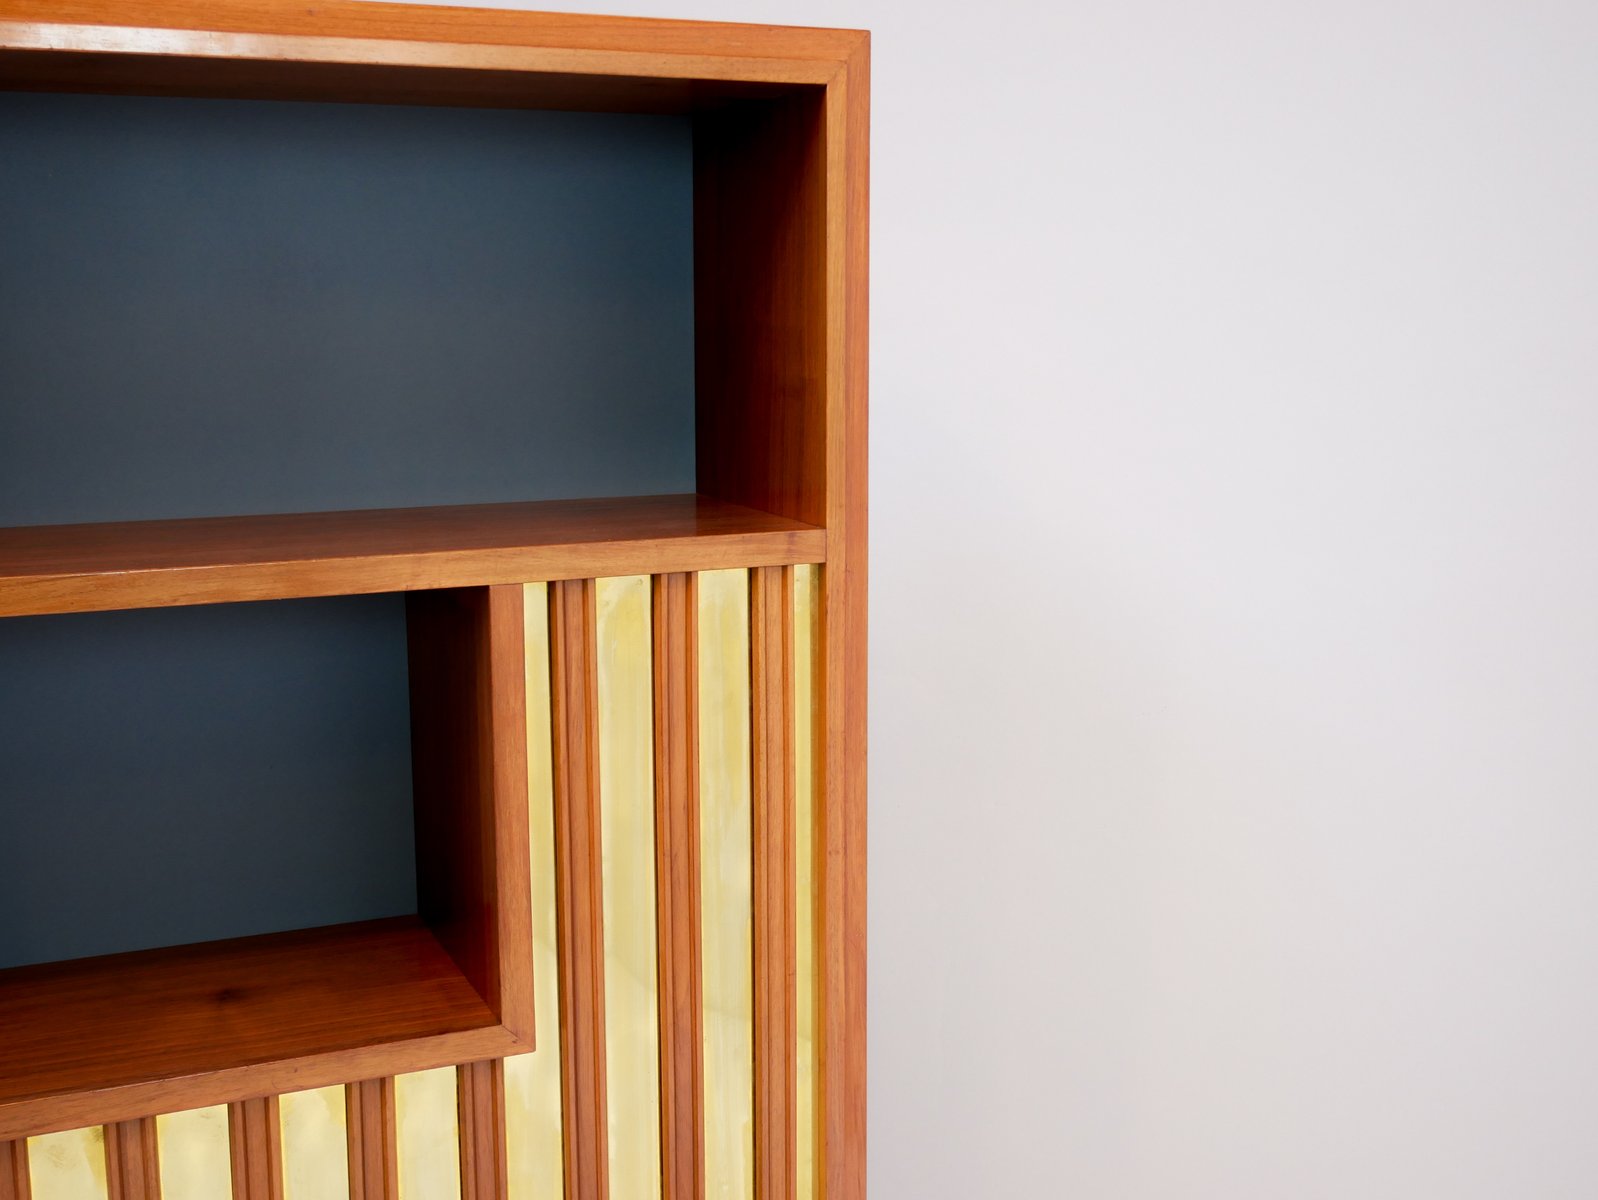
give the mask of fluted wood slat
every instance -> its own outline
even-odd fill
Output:
[[[32,1196],[26,1140],[0,1141],[0,1200],[30,1200]]]
[[[560,1024],[566,1199],[607,1200],[608,1166],[604,1003],[605,999],[601,844],[599,825],[598,739],[595,586],[591,579],[555,582],[550,589],[551,673],[558,935],[561,983]]]
[[[699,831],[697,586],[693,574],[656,575],[652,581],[655,777],[660,1017],[662,1200],[702,1200],[704,1193],[703,1037]]]
[[[397,1136],[393,1078],[386,1077],[349,1084],[346,1090],[346,1125],[349,1172],[349,1193],[352,1200],[398,1200]]]
[[[791,1200],[796,1186],[796,1051],[793,655],[793,576],[790,568],[757,568],[751,572],[750,595],[751,733],[753,792],[752,830],[755,1083],[755,1200]]]
[[[283,1200],[282,1159],[278,1099],[274,1096],[233,1103],[228,1107],[229,1139],[233,1200]]]
[[[507,1195],[508,1179],[504,1065],[501,1059],[462,1065],[457,1071],[459,1145],[462,1200],[502,1200]]]
[[[106,1125],[106,1163],[109,1200],[160,1200],[159,1161],[155,1121],[153,1116]]]

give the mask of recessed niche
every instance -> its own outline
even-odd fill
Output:
[[[693,133],[689,117],[192,98],[0,93],[0,526],[501,502],[694,491]]]

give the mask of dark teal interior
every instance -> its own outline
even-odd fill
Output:
[[[0,93],[0,526],[693,491],[692,134],[686,118],[383,106]],[[414,909],[403,600],[389,596],[0,620],[0,966],[389,915]]]

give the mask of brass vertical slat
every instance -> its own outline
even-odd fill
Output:
[[[796,1185],[797,1037],[795,903],[793,661],[793,571],[786,567],[761,567],[750,572],[750,645],[753,895],[755,1094],[755,1200],[792,1200]]]
[[[550,585],[551,674],[558,936],[560,967],[560,1023],[566,1200],[607,1200],[608,1166],[604,999],[604,954],[601,845],[599,823],[596,605],[594,580],[566,580]]]
[[[32,1194],[26,1140],[0,1141],[0,1200],[31,1200]]]
[[[351,1084],[346,1087],[346,1126],[349,1172],[349,1194],[352,1200],[398,1200],[397,1129],[393,1078],[385,1077]]]
[[[663,1200],[704,1200],[704,1137],[698,737],[698,607],[695,575],[679,573],[653,577],[653,657],[658,950],[659,954],[661,1125]]]
[[[504,1066],[503,1059],[463,1064],[457,1069],[458,1119],[462,1200],[504,1200],[508,1191],[508,1169]]]
[[[503,1062],[507,1130],[508,1200],[559,1200],[564,1190],[561,1044],[557,1024],[560,1002],[559,942],[555,875],[552,724],[550,705],[550,655],[549,584],[541,582],[525,585],[523,606],[529,795],[528,810],[535,1007],[541,1019],[536,1053],[513,1056]]]
[[[37,1200],[108,1200],[109,1192],[107,1176],[107,1144],[109,1133],[107,1127],[96,1125],[28,1138],[26,1154],[29,1183]]]
[[[232,1103],[228,1107],[229,1141],[233,1200],[283,1200],[282,1159],[278,1098],[272,1096]]]
[[[109,1200],[160,1200],[159,1159],[155,1118],[140,1118],[106,1125],[106,1163]]]

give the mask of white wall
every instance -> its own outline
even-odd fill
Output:
[[[874,0],[621,0],[550,8],[872,27],[874,40],[871,1188],[878,1200],[990,1197],[1539,1199],[1598,1195],[1598,470],[1598,6],[1576,0],[1350,0],[1323,4]]]

